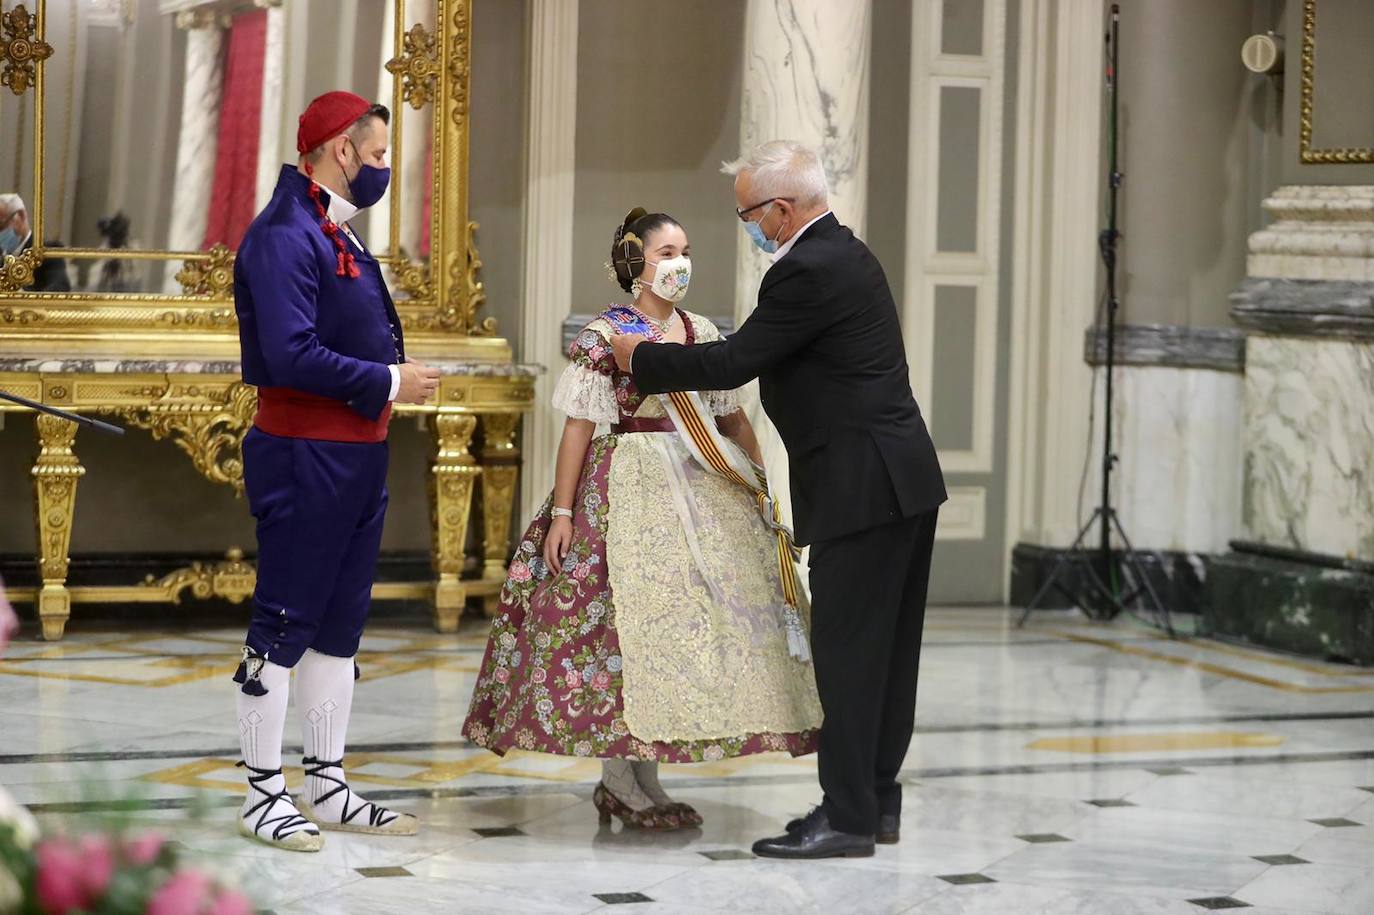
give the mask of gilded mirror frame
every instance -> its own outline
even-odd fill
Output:
[[[1301,161],[1306,164],[1349,164],[1374,162],[1374,147],[1347,147],[1317,148],[1313,146],[1315,90],[1317,0],[1304,0],[1303,11],[1303,29],[1301,71],[1301,97],[1299,143]]]
[[[495,319],[478,317],[485,298],[475,237],[477,225],[469,219],[469,103],[471,48],[471,0],[396,0],[393,55],[385,67],[393,75],[391,157],[398,164],[406,137],[400,116],[403,106],[431,109],[434,153],[430,222],[431,255],[427,262],[412,260],[402,248],[379,254],[393,289],[409,296],[395,302],[409,341],[417,351],[440,351],[449,358],[508,362],[510,345],[496,336]],[[8,255],[0,266],[0,347],[11,352],[42,354],[126,353],[219,356],[237,355],[237,326],[232,300],[233,252],[221,245],[199,252],[121,249],[121,258],[180,262],[181,294],[23,291],[45,254],[42,205],[32,208],[34,246],[18,256]],[[44,149],[44,70],[59,57],[45,41],[46,0],[21,0],[0,19],[0,92],[34,93],[34,200],[42,201]],[[433,4],[435,30],[407,19],[418,3]],[[61,257],[109,256],[109,249],[61,248]],[[392,193],[391,239],[400,239],[399,194]],[[393,193],[401,177],[393,170]]]

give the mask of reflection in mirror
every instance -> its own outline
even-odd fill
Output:
[[[5,61],[5,85],[0,86],[0,254],[20,256],[41,241],[45,243],[37,247],[56,247],[71,243],[60,222],[56,224],[44,214],[70,212],[73,200],[72,178],[69,159],[62,156],[70,147],[57,141],[45,146],[43,170],[54,177],[43,188],[43,200],[37,199],[35,177],[35,122],[37,61],[50,60],[61,54],[83,54],[79,31],[70,21],[48,22],[41,44],[37,35],[36,3],[30,2],[4,5],[6,36],[31,41],[34,50],[27,62]],[[24,291],[70,291],[73,285],[69,262],[54,257],[36,267],[32,283],[24,285]],[[54,82],[70,87],[72,78],[49,67],[44,70],[52,93]],[[61,124],[49,125],[49,132],[56,136],[61,130]]]
[[[41,203],[45,237],[65,246],[65,273],[78,291],[177,294],[207,290],[201,282],[209,271],[186,270],[184,253],[236,248],[252,219],[270,198],[283,165],[296,166],[296,119],[313,97],[341,87],[394,108],[395,76],[385,68],[394,55],[396,3],[402,2],[406,29],[418,23],[433,31],[434,0],[29,0],[29,8],[45,4],[46,34],[54,52],[45,65],[43,199]],[[392,117],[401,138],[399,156],[392,150],[393,191],[351,225],[379,257],[404,251],[409,264],[427,263],[432,165],[433,109],[404,107]],[[17,98],[0,86],[0,192],[33,187],[33,91]]]

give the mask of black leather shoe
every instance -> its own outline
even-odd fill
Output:
[[[832,828],[823,810],[818,808],[803,820],[800,827],[782,836],[758,841],[753,846],[753,853],[759,857],[794,859],[813,859],[837,857],[871,857],[874,853],[874,837],[870,835],[858,835],[836,831]]]
[[[900,814],[881,814],[878,823],[878,830],[875,838],[876,844],[891,845],[898,844],[900,840]],[[805,825],[807,818],[803,817],[792,820],[784,827],[789,834],[801,829]]]

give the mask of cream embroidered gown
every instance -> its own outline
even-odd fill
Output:
[[[595,438],[588,449],[574,505],[574,537],[561,574],[554,575],[541,558],[551,510],[547,501],[527,529],[512,561],[463,734],[499,754],[513,748],[576,756],[688,762],[783,750],[798,755],[815,751],[821,717],[812,668],[789,655],[775,540],[760,517],[754,499],[743,488],[698,466],[683,447],[657,397],[641,397],[630,376],[616,371],[609,340],[616,326],[603,315],[577,335],[553,403],[569,416],[612,426],[615,431]],[[718,329],[706,319],[682,311],[688,345],[720,339]],[[704,399],[718,418],[739,409],[734,392],[711,392]]]

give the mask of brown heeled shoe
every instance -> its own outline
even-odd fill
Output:
[[[609,824],[613,816],[620,819],[626,826],[657,831],[669,831],[682,828],[682,818],[669,808],[657,806],[638,811],[623,802],[607,789],[604,784],[599,783],[593,793],[593,802],[599,814],[599,822],[603,825]]]
[[[696,828],[704,825],[704,818],[691,805],[680,802],[674,802],[665,807],[677,815],[685,827]]]

